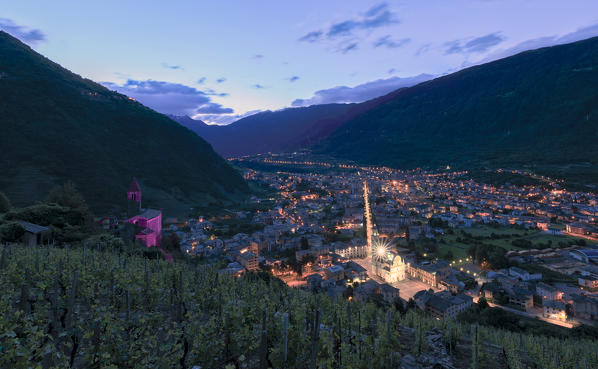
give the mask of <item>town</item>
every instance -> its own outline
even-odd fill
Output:
[[[311,159],[302,152],[231,159],[243,169],[245,179],[267,189],[263,197],[253,196],[247,210],[229,210],[212,217],[200,215],[186,221],[166,217],[164,232],[179,235],[183,255],[221,266],[221,273],[239,275],[247,271],[267,271],[290,286],[355,300],[372,299],[405,306],[409,303],[437,318],[452,318],[481,300],[516,314],[569,328],[583,324],[594,324],[598,318],[598,210],[596,194],[566,191],[557,180],[522,171],[512,171],[518,175],[533,177],[540,185],[512,185],[492,186],[471,180],[465,171],[404,171],[381,167],[362,167],[345,163]]]

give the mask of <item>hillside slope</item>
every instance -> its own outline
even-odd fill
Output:
[[[365,163],[406,167],[455,165],[465,167],[476,165],[531,165],[562,170],[575,164],[584,164],[586,173],[598,173],[598,60],[598,37],[582,41],[525,52],[500,60],[470,68],[398,91],[390,101],[379,105],[348,121],[316,146],[316,151]]]
[[[2,152],[0,159],[0,191],[5,191],[15,205],[22,205],[42,199],[53,186],[69,180],[73,180],[95,211],[107,211],[124,206],[126,187],[134,175],[140,180],[145,194],[145,202],[159,206],[195,204],[203,199],[245,192],[248,188],[242,178],[197,135],[166,117],[122,95],[72,73],[42,56],[6,33],[0,31],[0,145]]]
[[[2,348],[0,368],[52,367],[87,368],[107,367],[126,368],[335,368],[473,368],[486,369],[519,368],[596,368],[598,343],[595,339],[573,338],[585,330],[573,329],[561,338],[507,331],[500,328],[466,324],[450,319],[439,320],[419,314],[412,309],[405,313],[380,298],[365,302],[330,297],[324,293],[312,293],[289,287],[281,281],[265,273],[247,274],[239,278],[218,272],[214,267],[182,262],[165,263],[107,249],[98,250],[91,244],[87,249],[43,247],[0,246],[0,279],[3,289],[0,301],[0,344]],[[287,329],[282,328],[286,315]]]

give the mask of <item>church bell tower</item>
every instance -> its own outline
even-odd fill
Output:
[[[141,210],[141,190],[137,181],[135,177],[134,177],[130,185],[127,193],[128,205],[128,216],[129,218],[134,216],[140,214]]]

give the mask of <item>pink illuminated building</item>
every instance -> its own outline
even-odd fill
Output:
[[[128,205],[128,218],[126,222],[135,226],[135,240],[139,241],[147,247],[159,246],[161,240],[162,218],[162,214],[160,210],[150,209],[141,209],[141,201],[142,193],[137,181],[134,177],[127,193]]]

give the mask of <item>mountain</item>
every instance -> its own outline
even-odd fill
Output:
[[[125,194],[132,177],[137,176],[144,191],[144,204],[167,208],[171,206],[189,210],[189,205],[213,198],[223,198],[247,192],[248,188],[242,177],[214,152],[210,145],[191,131],[135,101],[71,72],[42,56],[6,33],[0,31],[0,145],[2,152],[0,159],[0,191],[4,191],[16,206],[42,200],[53,186],[72,180],[87,199],[94,211],[114,210],[125,205]]]
[[[476,165],[529,165],[563,174],[571,169],[579,177],[598,174],[598,37],[582,41],[525,52],[489,63],[472,67],[398,91],[387,101],[370,109],[348,121],[315,146],[315,151],[363,163],[406,167],[455,165],[465,167]]]
[[[397,91],[385,96],[361,103],[313,105],[306,107],[289,108],[277,111],[265,111],[241,119],[225,126],[208,125],[199,120],[194,120],[186,116],[170,116],[176,121],[195,132],[211,144],[218,153],[226,157],[232,157],[271,152],[288,152],[309,147],[317,143],[346,122],[367,110],[393,98]]]

